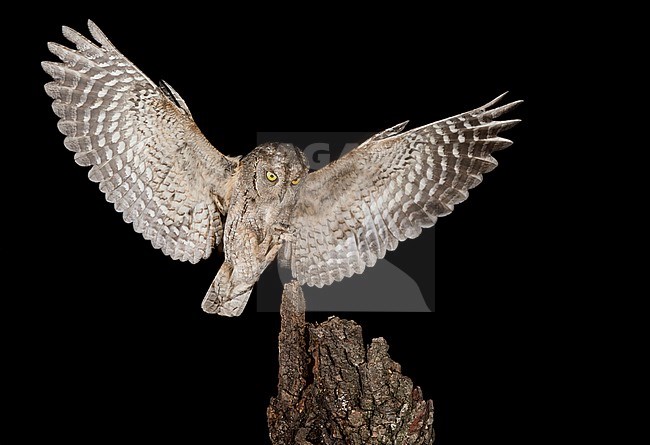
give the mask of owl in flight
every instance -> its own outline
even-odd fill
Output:
[[[414,238],[468,197],[468,191],[482,182],[482,175],[497,167],[492,153],[513,143],[497,134],[516,125],[520,120],[494,120],[522,101],[494,107],[504,95],[479,108],[405,132],[406,121],[377,134],[336,161],[311,174],[304,154],[292,144],[271,142],[260,145],[243,157],[228,157],[213,147],[199,130],[183,98],[163,80],[158,86],[121,54],[92,20],[88,25],[93,41],[65,26],[62,33],[77,49],[49,42],[48,48],[62,62],[42,62],[42,67],[54,80],[45,85],[68,149],[74,152],[77,164],[90,167],[89,176],[128,223],[165,254],[179,260],[194,263],[210,256],[215,246],[222,244],[225,258],[202,303],[203,311],[228,316],[240,316],[259,276],[276,256],[301,284],[320,287],[364,271],[407,238]]]

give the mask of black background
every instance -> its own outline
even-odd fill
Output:
[[[374,11],[355,16],[348,10],[319,10],[295,18],[250,7],[245,13],[203,11],[199,8],[138,12],[134,10],[66,11],[54,9],[14,19],[26,31],[12,42],[22,48],[21,79],[27,86],[20,92],[29,110],[29,144],[20,148],[39,173],[24,177],[24,183],[34,187],[14,208],[29,215],[29,222],[15,229],[28,231],[36,245],[22,247],[29,254],[16,263],[33,272],[21,281],[28,293],[24,331],[32,339],[24,374],[29,378],[15,411],[36,420],[39,427],[24,430],[25,437],[44,431],[52,438],[87,439],[87,430],[101,437],[162,439],[177,435],[186,443],[221,442],[234,432],[241,443],[268,443],[265,410],[276,385],[278,314],[256,312],[253,300],[240,318],[228,319],[201,313],[200,302],[221,261],[219,254],[197,265],[175,262],[154,249],[116,213],[66,150],[42,86],[49,78],[40,69],[40,60],[54,60],[45,47],[47,41],[65,42],[59,30],[63,23],[85,33],[85,18],[92,18],[126,56],[154,80],[164,78],[183,96],[207,139],[227,154],[244,154],[254,147],[257,131],[378,131],[407,119],[417,126],[479,106],[508,89],[510,98],[527,101],[507,117],[524,121],[505,135],[516,143],[496,156],[500,164],[455,212],[436,224],[436,312],[431,314],[343,313],[361,324],[367,339],[382,336],[389,341],[392,356],[435,405],[436,444],[460,444],[483,439],[501,443],[518,443],[536,434],[535,403],[542,395],[536,376],[545,348],[540,314],[552,304],[544,290],[554,269],[539,259],[547,247],[540,233],[548,218],[540,209],[547,200],[545,184],[553,174],[541,161],[543,146],[532,130],[543,99],[539,79],[549,68],[545,53],[535,42],[535,31],[525,15],[494,8],[474,10],[462,5],[433,13],[413,8]],[[414,239],[399,248],[427,262],[426,254]],[[308,314],[312,321],[325,319],[328,314]]]

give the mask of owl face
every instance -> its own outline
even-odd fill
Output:
[[[242,162],[250,162],[252,168],[255,188],[260,196],[277,198],[281,201],[288,199],[293,199],[309,169],[307,160],[302,152],[292,144],[282,143],[266,143],[255,148]]]

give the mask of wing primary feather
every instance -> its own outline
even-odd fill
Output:
[[[506,91],[479,108],[480,109],[486,109],[500,102],[502,98],[506,96],[506,95],[510,92]]]
[[[115,49],[114,45],[110,41],[100,28],[91,20],[89,18],[87,25],[91,34],[94,39],[104,47],[108,49]]]
[[[496,108],[485,111],[485,115],[489,116],[493,119],[502,115],[514,109],[522,103],[523,103],[523,100],[519,100],[501,106]]]

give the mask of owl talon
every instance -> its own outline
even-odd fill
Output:
[[[279,240],[285,242],[291,242],[294,238],[296,233],[296,229],[288,224],[280,223],[276,223],[273,227],[273,232],[277,235]]]
[[[275,232],[279,234],[285,233],[290,231],[292,230],[290,225],[285,223],[275,223],[272,227]]]

